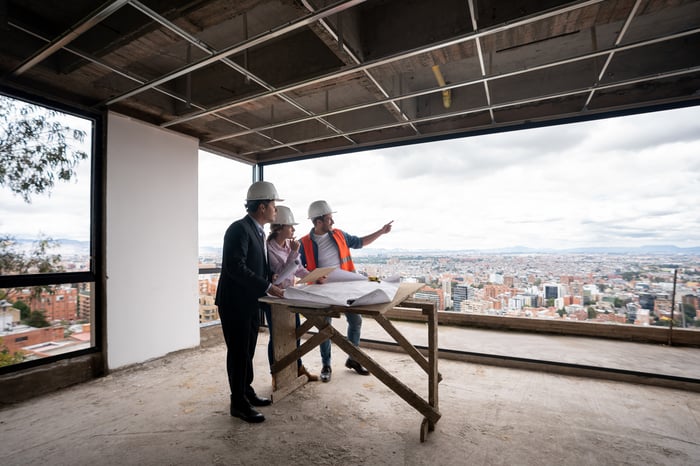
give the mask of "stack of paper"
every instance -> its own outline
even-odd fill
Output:
[[[351,307],[391,302],[401,284],[398,276],[378,282],[370,281],[364,276],[356,273],[348,272],[335,268],[315,269],[304,279],[302,284],[285,289],[285,298],[317,303]],[[314,284],[322,276],[326,276],[326,281],[322,284]]]

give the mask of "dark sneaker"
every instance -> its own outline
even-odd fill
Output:
[[[348,368],[355,370],[358,374],[367,376],[371,373],[358,362],[349,358],[346,361],[345,366]]]
[[[331,380],[331,376],[332,370],[330,366],[323,366],[322,370],[320,374],[320,378],[322,382],[328,382]]]

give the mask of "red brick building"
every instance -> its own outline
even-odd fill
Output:
[[[61,321],[72,321],[78,319],[78,289],[71,287],[56,287],[50,291],[42,291],[38,297],[34,296],[31,289],[15,290],[11,290],[8,294],[8,299],[12,302],[16,302],[20,300],[26,303],[32,311],[43,311],[45,317],[48,322]]]
[[[2,347],[6,347],[10,353],[20,352],[25,353],[27,352],[20,350],[25,347],[31,346],[54,341],[60,341],[64,339],[64,326],[56,326],[42,328],[26,327],[26,330],[16,330],[2,336]]]

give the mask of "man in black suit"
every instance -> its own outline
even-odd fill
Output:
[[[252,184],[248,190],[245,207],[248,213],[245,217],[231,224],[227,230],[224,238],[222,267],[215,302],[218,307],[224,336],[227,347],[227,370],[231,394],[230,414],[247,422],[263,422],[266,418],[254,408],[271,404],[270,399],[258,397],[252,386],[253,376],[253,358],[257,340],[260,316],[258,299],[266,294],[283,298],[283,290],[271,283],[272,276],[267,261],[264,239],[264,224],[274,222],[277,211],[275,201],[281,201],[273,184],[265,181],[260,181]]]

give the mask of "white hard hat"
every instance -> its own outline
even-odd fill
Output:
[[[313,219],[327,214],[334,213],[331,208],[329,204],[324,200],[319,200],[311,203],[308,210],[308,218]]]
[[[249,187],[246,198],[246,201],[259,200],[266,200],[283,201],[283,199],[280,199],[276,189],[272,183],[264,181],[259,181],[254,183]]]
[[[294,221],[294,217],[292,213],[291,209],[285,206],[276,206],[277,210],[276,218],[273,224],[284,225],[299,225]]]

